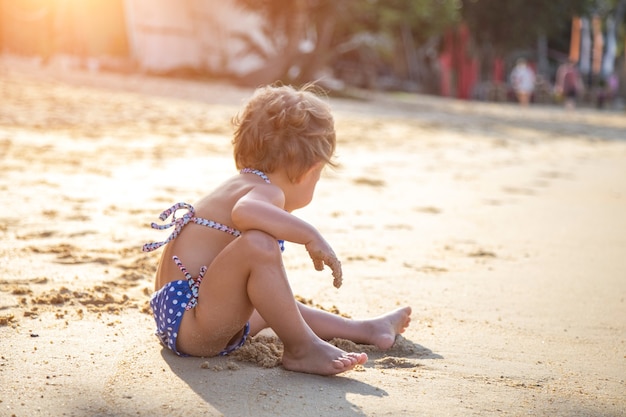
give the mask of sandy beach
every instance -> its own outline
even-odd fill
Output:
[[[154,328],[148,305],[159,253],[141,253],[142,243],[164,239],[167,233],[149,229],[161,211],[178,201],[194,201],[235,172],[230,143],[230,119],[253,90],[218,83],[38,67],[0,59],[0,403],[0,416],[393,416],[626,416],[626,113],[581,108],[571,113],[559,107],[469,102],[406,94],[365,94],[360,100],[329,98],[336,117],[339,169],[325,171],[312,204],[295,214],[318,226],[343,262],[344,285],[336,290],[329,271],[315,272],[304,248],[289,243],[283,257],[295,294],[314,305],[356,318],[373,316],[405,304],[414,307],[411,326],[386,353],[340,340],[332,341],[346,349],[367,350],[370,362],[337,377],[324,377],[288,372],[279,366],[281,343],[268,331],[231,356],[220,358],[179,358],[162,348],[153,334]]]

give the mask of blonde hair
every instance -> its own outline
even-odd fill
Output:
[[[310,84],[300,89],[289,86],[267,86],[257,89],[245,107],[232,120],[235,130],[233,141],[235,162],[238,169],[247,168],[257,169],[270,174],[280,167],[285,169],[290,181],[295,182],[315,164],[321,161],[332,166],[336,166],[332,159],[336,145],[334,122],[329,105],[314,93],[315,87]]]

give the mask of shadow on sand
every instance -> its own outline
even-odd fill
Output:
[[[409,341],[400,336],[392,349],[383,352],[368,346],[358,345],[358,348],[365,348],[370,358],[363,368],[352,371],[342,375],[327,377],[288,371],[279,366],[267,368],[252,363],[239,361],[229,357],[199,358],[179,358],[164,348],[161,353],[163,358],[173,372],[210,406],[226,417],[294,415],[328,415],[354,417],[362,417],[367,414],[349,399],[351,395],[380,398],[389,396],[388,392],[381,388],[359,380],[359,372],[368,372],[372,369],[414,368],[424,366],[419,360],[430,359],[441,359],[441,356],[422,346]]]

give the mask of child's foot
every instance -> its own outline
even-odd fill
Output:
[[[305,349],[300,349],[297,353],[289,352],[286,348],[283,354],[282,364],[285,369],[293,371],[322,375],[333,375],[353,369],[357,365],[365,363],[368,359],[366,353],[358,353],[346,352],[331,345],[324,341],[320,340],[313,343]]]
[[[367,341],[382,350],[386,350],[391,348],[395,342],[396,336],[404,332],[408,326],[411,320],[410,316],[412,311],[410,306],[398,309],[370,320],[369,321],[372,327],[370,332],[371,338]]]

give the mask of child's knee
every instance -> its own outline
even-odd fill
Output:
[[[243,233],[238,239],[242,239],[240,243],[246,246],[247,252],[257,260],[265,259],[274,260],[280,257],[280,249],[276,238],[262,231],[254,230],[250,230]]]

